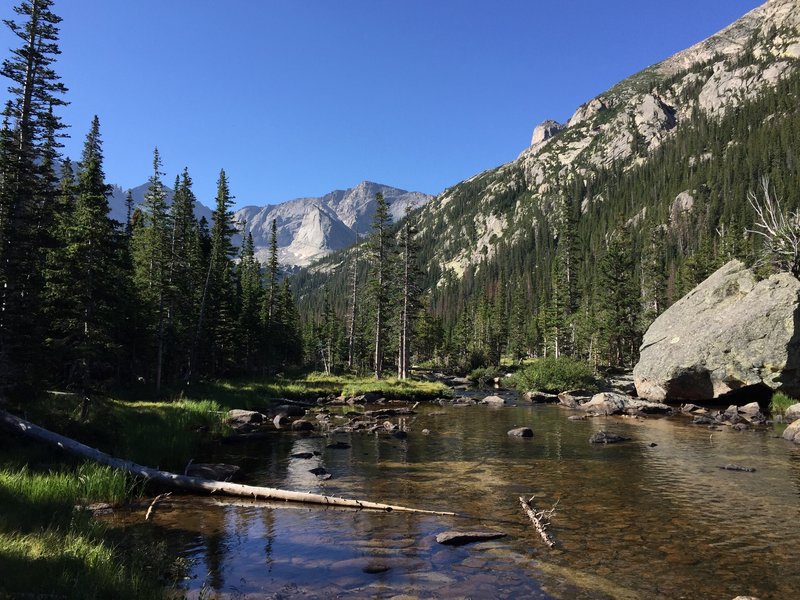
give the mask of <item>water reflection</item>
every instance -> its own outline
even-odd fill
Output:
[[[800,585],[798,538],[798,490],[800,486],[800,451],[768,432],[709,431],[681,417],[642,419],[603,418],[569,422],[568,413],[556,407],[526,405],[506,408],[426,406],[410,421],[407,441],[368,433],[318,437],[279,432],[270,440],[218,449],[213,459],[244,464],[256,484],[459,512],[475,518],[464,519],[216,499],[179,498],[156,511],[155,523],[192,564],[187,590],[195,598],[203,587],[228,596],[329,598],[333,597],[518,598],[728,598],[747,593],[763,599],[792,597]],[[534,495],[542,509],[559,502],[551,530],[558,543],[557,551],[547,551],[519,508],[517,497]],[[436,543],[435,534],[454,528],[498,530],[507,538],[453,549]],[[622,445],[594,446],[587,442],[592,433],[602,429],[633,438]],[[511,438],[505,432],[526,425],[536,432],[533,439]],[[754,472],[729,471],[718,468],[730,462],[756,468]],[[308,471],[322,466],[334,477],[324,482]],[[348,442],[348,449],[326,448],[333,441]],[[312,453],[312,458],[293,458],[298,453]]]

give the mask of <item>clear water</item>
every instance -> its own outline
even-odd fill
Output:
[[[287,432],[257,443],[219,448],[211,459],[241,464],[249,474],[248,483],[461,513],[469,518],[346,510],[230,499],[176,498],[158,507],[152,522],[190,566],[184,587],[189,597],[296,598],[727,598],[748,594],[762,598],[794,598],[800,594],[800,449],[780,439],[775,431],[715,431],[690,425],[687,417],[635,419],[612,417],[570,422],[571,413],[558,407],[522,405],[503,408],[419,406],[420,414],[405,420],[410,430],[408,440],[358,433],[315,438]],[[551,551],[542,542],[521,509],[517,498],[534,496],[537,508],[557,506],[551,529],[558,546]],[[459,547],[442,546],[434,540],[437,533],[450,529],[499,531],[506,538]],[[587,442],[592,433],[602,429],[634,438],[623,445],[596,446]],[[524,424],[535,431],[533,439],[509,438],[507,430]],[[308,470],[323,465],[334,477],[322,482]],[[755,468],[755,473],[721,470],[729,462]],[[141,514],[115,516],[118,525],[141,520]],[[325,449],[326,444],[339,440],[353,445],[347,450]],[[290,458],[294,452],[320,451],[314,459]]]

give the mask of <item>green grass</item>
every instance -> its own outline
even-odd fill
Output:
[[[0,468],[0,568],[0,597],[24,594],[76,598],[160,598],[163,594],[162,583],[150,574],[164,568],[168,559],[164,553],[154,552],[153,546],[139,548],[138,552],[123,557],[111,540],[104,526],[92,518],[87,511],[79,507],[95,501],[120,501],[131,492],[131,483],[125,475],[110,468],[88,463],[39,472],[27,467],[18,468],[11,459]]]
[[[238,380],[202,383],[183,390],[183,397],[197,401],[210,400],[216,403],[226,411],[232,408],[238,408],[267,411],[271,405],[279,403],[281,399],[291,399],[312,401],[318,398],[333,395],[355,396],[370,392],[377,392],[390,399],[409,400],[430,399],[450,394],[448,387],[441,383],[412,380],[399,380],[393,377],[377,380],[370,376],[362,377],[351,375],[340,375],[312,372],[292,377],[278,377],[264,381]]]
[[[521,391],[537,391],[555,393],[572,389],[584,389],[593,390],[597,388],[597,379],[591,365],[564,357],[557,358],[549,357],[536,360],[526,365],[510,377],[510,384]]]
[[[342,389],[342,396],[358,396],[371,392],[378,393],[388,399],[413,401],[432,399],[452,395],[450,388],[439,382],[431,382],[411,380],[400,380],[394,377],[378,380],[371,377],[355,378],[350,377]]]
[[[777,392],[772,395],[769,409],[771,414],[774,415],[778,414],[783,415],[788,408],[798,402],[798,400],[790,398],[785,394],[781,392]]]

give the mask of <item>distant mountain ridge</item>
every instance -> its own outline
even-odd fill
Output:
[[[425,205],[433,197],[419,192],[410,192],[378,183],[363,181],[353,188],[333,191],[321,197],[300,198],[274,205],[260,206],[246,206],[236,211],[235,218],[253,234],[257,258],[262,261],[267,257],[272,219],[276,221],[279,257],[282,264],[294,266],[304,266],[336,250],[342,249],[355,243],[358,237],[368,232],[375,209],[375,195],[381,192],[388,203],[394,221],[402,218],[408,210]]]
[[[334,251],[352,245],[358,238],[368,232],[375,209],[375,196],[380,192],[388,202],[393,219],[400,220],[408,210],[422,206],[431,200],[432,196],[419,192],[411,192],[386,185],[362,180],[356,187],[331,192],[320,197],[299,198],[275,204],[246,206],[235,211],[234,220],[240,229],[252,232],[257,258],[263,262],[268,258],[272,220],[276,221],[279,260],[283,265],[295,267],[304,266]],[[122,222],[126,219],[125,199],[128,191],[114,185],[110,199],[111,217]],[[135,205],[141,205],[148,188],[148,183],[131,189]],[[195,211],[196,218],[205,217],[210,225],[212,210],[198,201]],[[172,190],[167,188],[168,203],[172,201]],[[239,238],[234,243],[241,243]]]

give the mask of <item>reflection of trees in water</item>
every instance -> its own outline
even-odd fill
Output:
[[[274,509],[266,508],[261,510],[261,519],[263,524],[265,541],[264,551],[265,563],[267,566],[267,571],[271,574],[273,567],[273,546],[275,534],[275,520]]]

